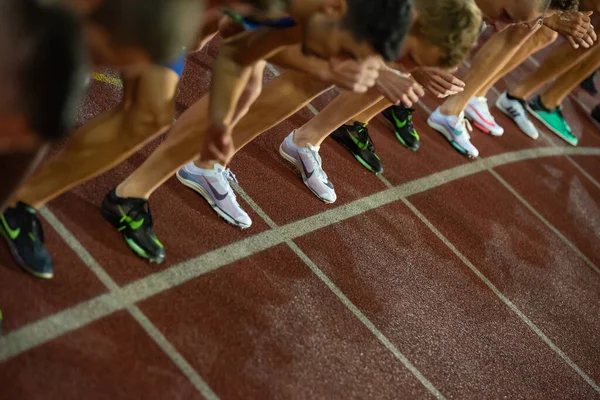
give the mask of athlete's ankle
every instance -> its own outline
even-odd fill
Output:
[[[561,102],[557,102],[552,99],[547,99],[543,92],[539,97],[539,105],[543,107],[546,111],[551,111],[556,109],[560,106]]]
[[[320,137],[318,140],[310,135],[307,130],[300,128],[293,132],[292,139],[293,144],[301,148],[305,148],[307,145],[318,146],[318,144],[315,144],[320,142]]]
[[[149,195],[132,186],[127,185],[126,183],[122,183],[115,188],[115,193],[117,197],[122,198],[127,198],[148,199]]]
[[[506,94],[507,99],[511,100],[524,102],[527,99],[514,95],[511,94],[511,93],[507,91]]]
[[[198,161],[193,161],[192,164],[197,168],[205,170],[214,170],[215,167],[217,163],[216,162],[206,161],[202,161],[196,160]]]

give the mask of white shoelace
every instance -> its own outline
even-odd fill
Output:
[[[310,144],[306,146],[317,163],[319,168],[314,171],[318,178],[325,182],[329,182],[328,177],[322,167],[322,159],[319,153],[319,148],[312,146]]]
[[[237,197],[235,192],[229,182],[229,181],[233,181],[237,184],[239,184],[235,174],[228,168],[223,170],[221,174],[221,175],[224,180],[224,184],[227,186],[227,190],[230,195],[232,200],[235,205],[241,208],[237,200]]]
[[[468,133],[473,131],[473,130],[472,126],[468,119],[464,118],[464,115],[463,118],[458,120],[457,123],[457,127],[461,127],[462,129],[461,130],[464,134],[460,136],[464,136],[468,139],[470,139],[470,134]]]

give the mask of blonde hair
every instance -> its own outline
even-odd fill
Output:
[[[445,55],[442,59],[439,66],[445,68],[453,68],[463,62],[476,43],[482,22],[482,14],[474,0],[414,0],[414,6],[418,14],[418,19],[415,25],[422,37],[433,46],[441,47]]]

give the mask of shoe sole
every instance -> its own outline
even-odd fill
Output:
[[[453,140],[449,138],[444,127],[428,119],[427,121],[428,125],[436,131],[446,139],[451,145],[454,148],[462,155],[466,156],[470,159],[474,159],[479,156],[474,156],[470,154]]]
[[[531,135],[521,128],[518,123],[514,120],[512,116],[502,105],[498,100],[495,105],[498,109],[515,123],[524,134],[534,140],[537,140],[539,137],[539,132],[536,132],[536,135],[534,136]]]
[[[482,123],[478,122],[475,117],[474,117],[467,111],[468,107],[465,111],[465,116],[468,120],[472,122],[472,124],[484,133],[492,136],[497,137],[503,136],[504,132],[500,133],[501,134],[495,133],[489,128]]]
[[[283,149],[283,142],[279,148],[279,152],[282,157],[287,161],[293,165],[294,165],[296,169],[300,172],[303,182],[305,185],[318,199],[327,204],[333,204],[337,199],[333,201],[328,200],[321,197],[308,185],[302,166],[298,165],[298,161],[293,157],[289,156]]]
[[[7,244],[13,258],[19,267],[24,271],[40,279],[49,280],[54,277],[54,273],[40,273],[35,271],[28,267],[24,261],[19,254],[16,247],[12,241],[7,237],[6,233],[3,228],[0,228],[0,236],[2,236]]]
[[[128,239],[123,233],[119,231],[125,240],[127,245],[135,254],[141,258],[150,262],[151,263],[160,264],[164,261],[165,257],[159,258],[155,258],[149,257],[146,253],[142,254],[142,250],[131,243]],[[100,212],[104,218],[114,227],[118,230],[121,226],[120,218],[105,210],[102,206]]]
[[[578,145],[578,141],[577,143],[573,143],[568,140],[564,137],[554,128],[549,124],[542,118],[538,116],[536,112],[528,105],[530,104],[526,104],[526,107],[530,114],[552,132],[566,142],[574,147]]]
[[[250,225],[243,224],[237,221],[232,217],[221,209],[212,198],[201,185],[183,178],[178,171],[176,174],[177,179],[184,185],[189,188],[201,195],[201,196],[211,207],[215,211],[219,217],[229,224],[237,227],[243,230],[251,227],[251,223]]]

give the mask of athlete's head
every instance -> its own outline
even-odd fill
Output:
[[[302,22],[304,33],[303,47],[306,53],[311,54],[324,58],[333,58],[338,57],[360,59],[377,54],[388,60],[393,60],[398,56],[403,42],[412,22],[412,7],[411,0],[323,0],[319,11],[314,13]]]
[[[401,57],[398,61],[410,69],[420,66],[435,66],[445,68],[452,68],[458,66],[467,56],[474,46],[479,33],[482,20],[481,12],[473,0],[414,0],[414,6],[417,13],[417,18],[412,27],[402,50]]]
[[[530,23],[534,24],[540,18],[544,16],[550,4],[550,0],[476,0],[477,5],[481,9],[486,22],[494,26],[496,30],[501,30],[507,25],[517,23]]]
[[[579,7],[579,0],[551,0],[550,7],[549,5],[550,10],[563,11],[577,11]]]
[[[0,152],[23,150],[49,140],[58,139],[69,131],[74,118],[80,94],[84,85],[84,73],[83,50],[80,27],[74,15],[69,11],[57,6],[40,6],[37,0],[2,0],[0,7]]]
[[[201,15],[204,8],[204,0],[68,0],[83,16],[85,36],[95,63],[118,67],[148,63],[167,63],[177,58],[184,47],[189,46],[195,38],[201,23]]]

